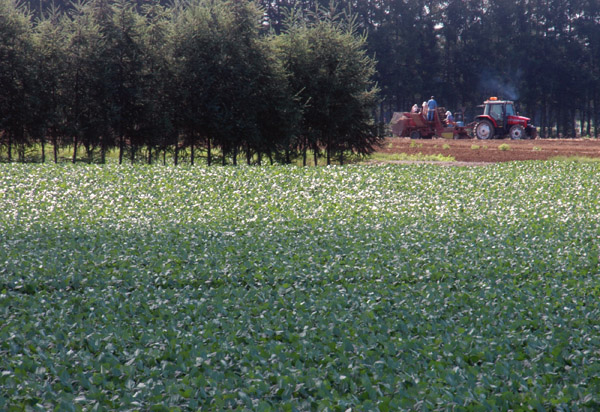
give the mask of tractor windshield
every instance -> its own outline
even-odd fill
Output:
[[[502,105],[500,104],[488,104],[486,106],[484,114],[489,116],[496,120],[501,120],[502,118]]]
[[[506,114],[507,116],[511,116],[515,115],[514,107],[512,103],[507,103],[506,108]]]

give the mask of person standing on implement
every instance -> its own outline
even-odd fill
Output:
[[[430,99],[427,103],[428,110],[427,113],[427,120],[429,121],[433,121],[434,119],[434,113],[437,108],[437,103],[432,95]]]

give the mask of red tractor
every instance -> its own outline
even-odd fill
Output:
[[[477,116],[472,124],[475,137],[486,140],[509,135],[511,139],[534,139],[537,135],[537,130],[530,122],[530,118],[519,116],[516,112],[512,101],[499,100],[495,97],[491,97],[489,100],[485,101],[483,106],[484,110],[482,115]]]

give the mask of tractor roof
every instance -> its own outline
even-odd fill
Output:
[[[484,104],[498,104],[513,103],[513,101],[505,100],[500,100],[496,97],[490,97],[489,99],[484,102]]]

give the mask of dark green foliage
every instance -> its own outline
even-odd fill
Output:
[[[372,115],[377,103],[376,96],[378,90],[372,79],[375,73],[375,63],[365,52],[366,39],[356,35],[356,24],[351,15],[332,15],[328,9],[320,9],[313,13],[304,14],[300,9],[294,9],[287,18],[285,32],[277,38],[280,57],[286,70],[290,73],[291,87],[296,94],[302,107],[302,116],[298,133],[298,148],[304,152],[309,149],[317,156],[322,149],[325,153],[327,164],[331,164],[332,157],[338,156],[342,164],[344,154],[351,153],[367,154],[371,153],[378,141]]]
[[[4,0],[0,2],[0,138],[0,142],[6,149],[7,157],[9,161],[13,160],[13,150],[17,147],[19,154],[19,160],[23,160],[25,147],[29,141],[28,126],[31,126],[31,115],[32,101],[28,97],[32,95],[33,83],[34,60],[30,24],[30,17],[25,9],[17,7],[15,2]]]
[[[443,168],[433,165],[310,168],[272,167],[180,167],[97,165],[0,165],[0,410],[303,410],[428,410],[507,411],[546,410],[595,411],[600,407],[600,316],[598,164],[569,162],[513,163],[477,168]]]
[[[597,2],[573,0],[567,1],[459,1],[429,2],[426,7],[421,1],[390,1],[383,2],[390,11],[368,26],[370,48],[378,57],[378,78],[384,100],[383,111],[406,110],[414,103],[419,103],[435,93],[439,104],[455,110],[465,106],[470,116],[477,113],[476,105],[492,95],[519,101],[522,114],[534,117],[534,123],[541,128],[541,136],[575,136],[576,120],[581,128],[577,132],[582,135],[598,135],[600,85],[598,73],[600,56],[596,40],[600,34],[600,9]]]
[[[33,112],[37,115],[37,133],[33,134],[42,145],[42,162],[46,161],[45,144],[46,139],[50,142],[53,148],[52,159],[56,164],[58,160],[58,148],[64,144],[60,139],[65,137],[66,123],[63,114],[67,107],[66,93],[64,91],[67,83],[68,71],[66,48],[66,33],[61,25],[61,16],[57,9],[52,9],[35,27],[34,36],[36,48],[36,55],[38,59],[35,100],[37,104]]]
[[[311,153],[344,163],[345,155],[368,153],[378,141],[374,118],[380,126],[390,120],[392,111],[405,110],[435,94],[440,105],[454,111],[465,107],[469,121],[478,111],[476,106],[491,95],[516,100],[521,113],[533,117],[541,136],[597,136],[600,111],[600,9],[597,1],[572,0],[464,1],[459,0],[424,2],[419,0],[341,1],[335,4],[325,0],[219,1],[197,0],[173,2],[166,6],[154,1],[98,0],[68,4],[31,1],[0,0],[0,87],[0,160],[30,160],[29,149],[42,147],[42,161],[46,161],[45,144],[51,142],[56,160],[58,148],[73,148],[73,160],[104,161],[108,149],[119,147],[119,159],[154,161],[172,151],[176,161],[201,156],[203,162],[237,163],[240,157],[248,163],[260,163],[265,156],[272,161],[289,162],[293,156]]]
[[[95,17],[92,13],[93,9],[90,5],[78,4],[69,18],[62,19],[66,39],[65,52],[67,65],[65,82],[61,91],[66,102],[66,107],[63,113],[66,125],[64,141],[73,145],[73,162],[77,160],[78,149],[83,146],[90,161],[94,150],[101,145],[102,140],[110,138],[108,129],[110,122],[107,116],[110,107],[104,104],[108,100],[110,84],[105,76],[105,69],[103,57],[105,42],[101,28],[95,18],[101,16],[98,9]]]
[[[229,0],[177,2],[167,9],[157,4],[137,5],[125,0],[95,0],[73,4],[64,14],[53,8],[34,24],[25,11],[10,0],[0,0],[6,16],[3,20],[3,72],[1,80],[8,94],[2,96],[0,129],[7,148],[7,160],[12,161],[12,145],[21,147],[19,159],[24,160],[23,149],[41,143],[44,162],[46,141],[50,139],[57,162],[57,148],[71,146],[73,163],[81,158],[80,149],[85,148],[85,161],[104,163],[109,149],[118,148],[119,164],[127,154],[133,163],[143,155],[149,163],[171,149],[176,164],[188,153],[193,164],[199,148],[209,165],[213,162],[214,152],[218,152],[223,163],[236,163],[242,155],[247,163],[261,163],[265,156],[272,162],[290,162],[297,151],[297,138],[303,108],[294,79],[274,47],[274,37],[265,35],[261,10],[254,3]],[[325,143],[325,134],[316,142],[314,148],[327,147],[327,153],[368,152],[377,140],[370,126],[375,92],[370,82],[374,74],[372,62],[364,55],[364,39],[353,32],[343,33],[343,27],[331,25],[326,38],[318,40],[323,44],[337,36],[350,46],[334,53],[347,53],[346,60],[355,59],[347,77],[318,79],[318,87],[339,94],[346,86],[349,92],[338,97],[338,106],[344,104],[345,96],[356,96],[347,102],[350,120],[344,119],[344,129],[331,131],[332,143]],[[340,140],[351,135],[355,141],[348,143]],[[367,143],[356,143],[363,135]],[[330,115],[342,118],[341,111]]]
[[[228,155],[237,164],[238,153],[242,150],[249,163],[256,153],[260,162],[261,155],[286,149],[291,131],[290,120],[283,114],[286,109],[294,110],[291,96],[286,93],[287,87],[286,78],[274,57],[268,39],[259,36],[260,13],[251,3],[233,2],[196,2],[179,11],[176,17],[173,41],[173,84],[177,102],[176,124],[183,137],[181,145],[193,148],[200,145],[207,151],[208,163],[212,163],[211,148],[216,147],[221,149],[223,163]]]

